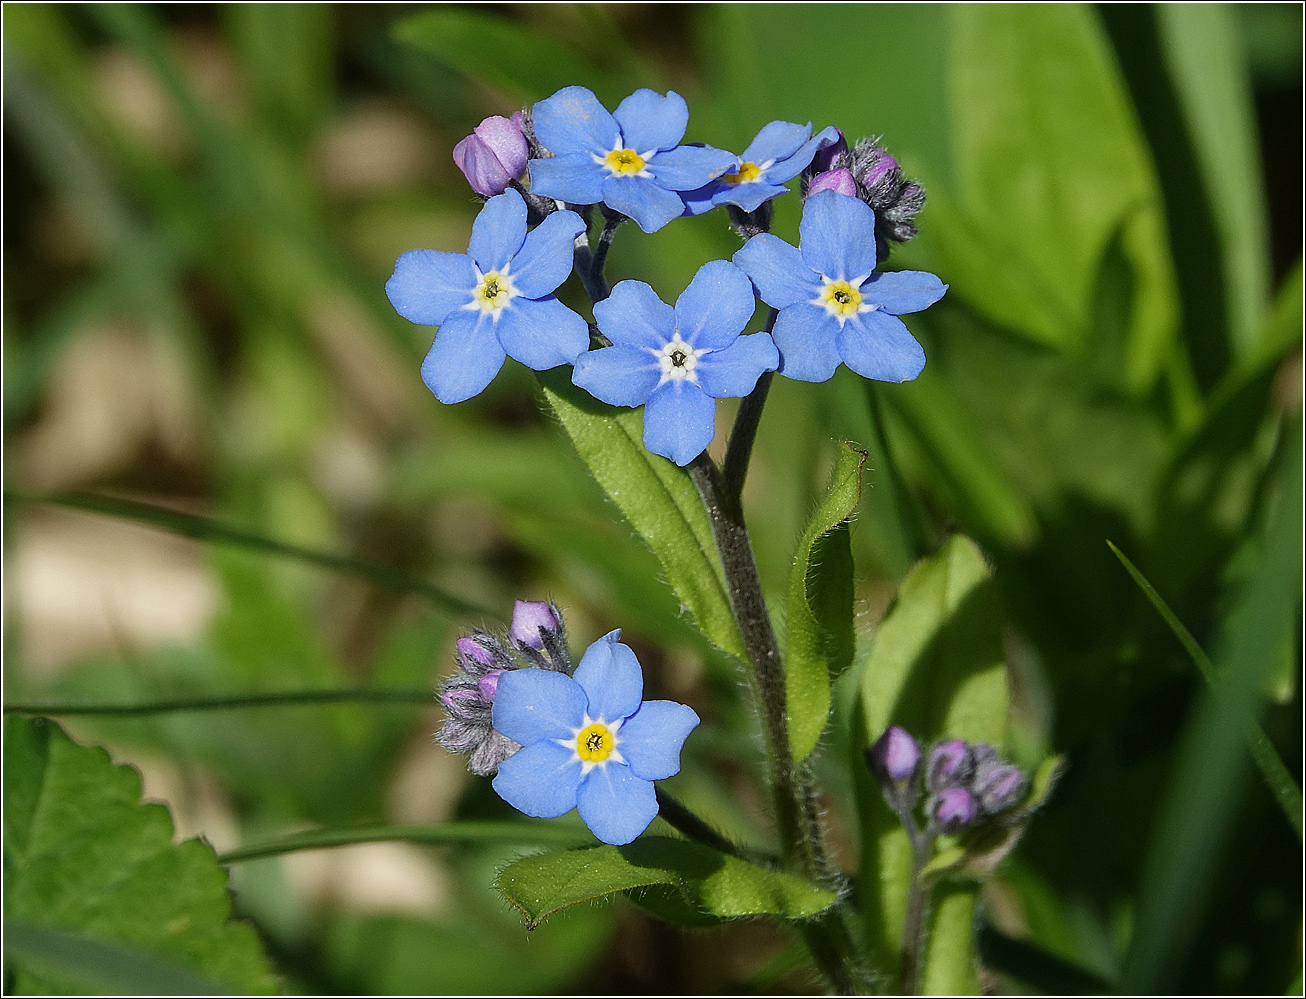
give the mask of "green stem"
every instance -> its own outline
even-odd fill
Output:
[[[668,793],[659,785],[655,784],[655,793],[659,808],[658,816],[688,838],[738,858],[754,862],[757,858],[748,856],[746,852],[719,833],[675,798]]]
[[[919,972],[925,945],[925,921],[928,899],[928,887],[921,874],[933,850],[935,836],[928,831],[923,837],[912,837],[912,862],[911,879],[905,913],[897,992],[901,995],[916,995],[919,988]]]
[[[459,821],[426,826],[388,826],[314,831],[294,834],[265,842],[242,847],[220,854],[217,859],[220,864],[231,864],[306,850],[330,848],[375,842],[401,841],[428,844],[459,843],[536,843],[576,846],[591,841],[586,834],[562,828],[551,822],[505,822]]]
[[[349,689],[328,691],[306,691],[215,697],[184,698],[130,705],[40,704],[5,704],[2,713],[47,716],[114,716],[129,717],[178,712],[239,709],[257,707],[288,707],[317,704],[352,703],[435,705],[434,692],[427,690],[396,690]]]
[[[752,392],[741,402],[727,447],[723,468],[723,490],[726,498],[735,505],[739,504],[759,423],[775,372],[764,372]],[[769,334],[772,330],[779,311],[773,308],[769,312],[764,331]]]
[[[627,216],[604,209],[605,224],[599,236],[598,243],[594,251],[590,275],[590,283],[586,288],[592,288],[590,294],[594,302],[605,300],[611,292],[605,275],[606,258],[617,227],[626,220]]]

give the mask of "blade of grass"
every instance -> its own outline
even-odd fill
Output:
[[[75,492],[50,496],[31,496],[5,491],[4,501],[55,506],[128,519],[201,541],[233,545],[275,556],[294,559],[324,568],[360,577],[394,590],[420,595],[449,614],[480,616],[497,620],[500,616],[495,611],[447,592],[429,583],[399,571],[349,556],[313,550],[232,527],[210,518],[135,501]]]
[[[335,703],[414,704],[433,705],[435,701],[431,690],[403,690],[348,689],[328,691],[298,691],[218,697],[203,697],[176,699],[127,705],[51,704],[5,704],[2,713],[41,716],[111,716],[132,717],[177,712],[223,710],[257,707],[280,707]]]
[[[364,843],[398,841],[428,844],[459,843],[533,843],[576,847],[592,841],[588,833],[546,822],[455,821],[441,824],[420,826],[384,826],[314,831],[295,834],[235,849],[219,855],[218,862],[225,865],[305,850],[331,848]]]
[[[1238,712],[1242,716],[1237,719],[1251,755],[1267,784],[1296,833],[1299,840],[1303,838],[1302,794],[1279,755],[1259,725],[1245,712]],[[1176,636],[1213,690],[1218,692],[1223,684],[1211,660],[1164,600],[1137,568],[1109,539],[1106,543]]]

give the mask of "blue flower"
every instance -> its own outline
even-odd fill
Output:
[[[771,333],[781,356],[780,372],[790,378],[818,383],[831,378],[841,361],[863,377],[892,382],[911,381],[922,371],[926,359],[921,347],[897,316],[925,309],[942,297],[947,287],[933,274],[916,271],[873,273],[876,262],[875,213],[861,200],[829,190],[812,195],[805,204],[800,230],[800,250],[769,233],[755,236],[732,257],[735,263],[747,273],[762,300],[780,311]]]
[[[843,137],[837,128],[828,127],[812,138],[810,121],[805,126],[783,121],[774,121],[764,127],[723,176],[701,188],[682,194],[686,214],[697,215],[724,204],[735,205],[747,212],[756,211],[764,202],[788,192],[784,184],[805,170],[819,150],[835,145]]]
[[[574,361],[589,345],[588,323],[551,294],[571,273],[575,238],[587,228],[579,216],[569,210],[552,213],[528,235],[526,206],[520,194],[511,190],[490,199],[475,220],[468,255],[415,249],[400,256],[385,291],[398,313],[415,323],[441,327],[422,366],[422,377],[437,398],[446,403],[460,402],[480,393],[500,370],[506,354],[537,371]]]
[[[619,406],[644,406],[644,442],[647,449],[684,466],[708,447],[714,436],[716,399],[748,395],[763,372],[777,369],[779,354],[767,333],[738,336],[753,314],[755,302],[748,278],[730,262],[719,260],[703,265],[673,308],[663,303],[646,283],[628,280],[617,284],[609,298],[594,305],[595,320],[613,345],[583,354],[576,362],[572,380],[602,401]]]
[[[531,192],[575,204],[602,203],[634,219],[644,232],[654,232],[684,213],[679,192],[697,189],[723,173],[735,163],[733,155],[710,147],[678,146],[688,123],[688,108],[682,96],[670,91],[665,97],[645,88],[628,96],[611,115],[588,89],[572,85],[533,106],[535,138],[555,156],[529,162]]]
[[[514,670],[501,674],[493,707],[493,727],[524,747],[500,764],[492,787],[511,806],[533,817],[556,818],[575,808],[598,840],[615,845],[626,845],[643,832],[658,812],[653,782],[679,772],[681,746],[700,720],[692,708],[670,701],[642,701],[642,670],[632,650],[619,642],[619,629],[590,645],[572,677],[541,669]]]

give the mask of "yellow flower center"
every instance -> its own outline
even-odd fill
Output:
[[[759,179],[761,168],[753,162],[743,162],[736,173],[726,173],[722,178],[725,183],[733,185],[755,182]]]
[[[614,741],[612,732],[602,722],[595,722],[579,731],[576,740],[576,751],[582,761],[596,763],[606,760],[613,753]]]
[[[830,281],[821,291],[821,302],[830,313],[838,317],[845,317],[856,315],[860,310],[863,298],[862,294],[848,282],[844,280]]]
[[[613,151],[607,154],[604,161],[609,170],[615,175],[635,175],[641,173],[645,166],[645,159],[632,149],[627,148]]]
[[[472,307],[477,307],[483,311],[491,313],[496,317],[515,295],[516,291],[506,272],[490,271],[481,276],[473,293]]]

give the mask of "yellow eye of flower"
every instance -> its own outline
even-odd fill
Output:
[[[605,164],[612,173],[618,175],[633,175],[641,173],[645,166],[645,159],[632,149],[627,149],[614,150],[606,155]]]
[[[852,316],[859,312],[863,298],[862,294],[847,281],[840,280],[830,282],[821,290],[821,302],[835,316]]]
[[[725,174],[722,179],[725,183],[733,185],[755,182],[759,179],[761,171],[757,164],[750,162],[743,162],[739,168],[738,172]]]
[[[605,760],[613,753],[614,739],[612,733],[602,722],[595,722],[584,728],[578,734],[576,740],[576,751],[582,761],[598,763]]]
[[[492,314],[495,318],[507,306],[516,293],[507,272],[491,271],[482,275],[473,293],[472,306]]]

